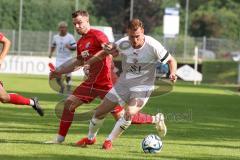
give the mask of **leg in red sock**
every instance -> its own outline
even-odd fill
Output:
[[[74,114],[74,110],[72,113],[68,108],[64,108],[60,123],[58,134],[64,137],[66,136],[71,125],[73,120]]]
[[[28,98],[26,98],[20,95],[14,93],[10,93],[9,95],[10,99],[8,103],[19,105],[30,105],[30,99]]]
[[[75,96],[71,96],[65,101],[64,106],[64,108],[61,119],[59,129],[58,134],[64,137],[66,136],[71,125],[74,117],[74,113],[76,108],[82,104],[84,103],[76,97]]]
[[[151,115],[142,113],[138,112],[140,113],[135,114],[132,118],[132,124],[152,124],[154,123],[153,118]],[[116,106],[112,112],[111,113],[115,119],[116,120],[118,120],[124,113],[124,107],[120,106]]]
[[[151,115],[139,112],[133,116],[132,119],[132,124],[152,124],[153,122],[153,117]]]

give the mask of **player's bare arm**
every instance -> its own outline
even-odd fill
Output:
[[[83,59],[79,58],[76,57],[76,58],[71,59],[71,61],[67,63],[65,63],[57,68],[55,69],[57,70],[55,70],[50,73],[50,77],[58,77],[62,75],[63,74],[70,73],[77,70],[81,68],[82,65],[83,67],[84,62],[83,64]]]
[[[107,56],[108,56],[108,52],[107,54],[104,50],[101,50],[94,55],[92,56],[94,57],[92,57],[83,64],[85,65],[90,65],[94,63],[102,60]]]
[[[110,43],[106,43],[102,45],[104,51],[108,54],[110,54],[114,57],[118,56],[119,54],[119,52],[118,52],[116,44],[114,43],[108,42]]]
[[[102,50],[97,53],[91,58],[87,61],[86,61],[84,65],[87,66],[92,64],[98,61],[99,61],[103,60],[107,55],[108,57],[110,53],[113,57],[116,57],[118,54],[117,48],[115,44],[113,43],[105,43],[107,44],[102,44],[102,46],[103,50]]]
[[[54,50],[55,52],[55,47],[51,47],[50,53],[49,54],[49,58],[52,58],[53,54]]]
[[[70,50],[73,51],[77,50],[76,49],[76,46],[73,46],[69,44],[66,44],[65,47]]]
[[[10,40],[9,40],[4,36],[0,42],[3,44],[2,52],[1,50],[0,55],[0,68],[2,63],[3,61],[3,60],[7,54],[10,48],[11,44]]]
[[[167,63],[169,64],[170,72],[169,79],[174,83],[175,83],[177,79],[176,72],[177,67],[177,63],[174,57],[170,56],[170,57]]]

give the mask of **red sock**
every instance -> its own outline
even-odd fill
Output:
[[[63,113],[62,115],[59,129],[58,134],[65,137],[67,134],[73,120],[74,114],[74,112],[69,111],[69,109],[64,108]]]
[[[152,124],[153,119],[151,115],[146,114],[138,112],[138,113],[133,116],[132,119],[132,124]]]
[[[10,93],[12,94],[9,94],[10,98],[10,102],[8,103],[19,105],[29,105],[30,103],[30,99],[28,98],[26,98],[20,95],[14,93]]]

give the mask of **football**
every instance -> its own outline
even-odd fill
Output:
[[[161,151],[163,146],[162,140],[157,135],[151,134],[149,135],[147,135],[142,141],[142,148],[145,153],[157,153]]]

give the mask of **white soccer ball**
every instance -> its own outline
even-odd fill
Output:
[[[157,135],[151,134],[147,136],[142,140],[142,148],[145,153],[156,153],[160,152],[163,146],[162,140]]]

